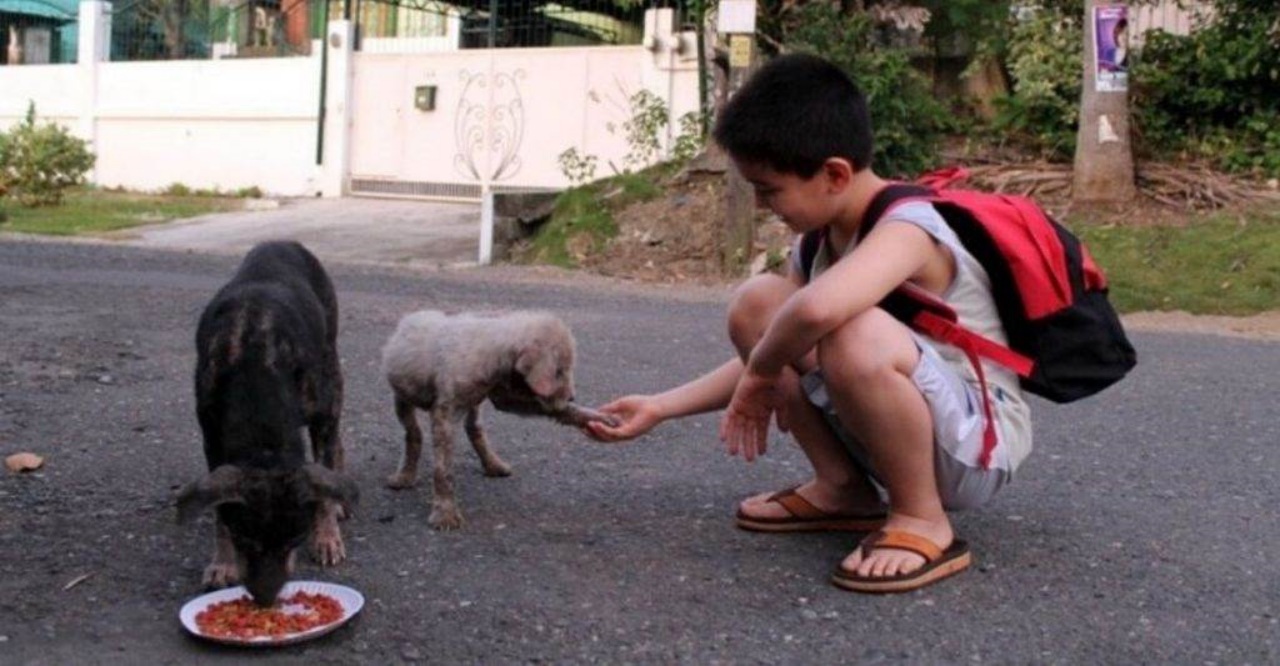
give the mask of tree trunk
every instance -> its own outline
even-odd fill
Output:
[[[995,100],[1008,94],[1009,90],[1008,82],[997,58],[990,56],[980,56],[980,62],[972,68],[972,74],[963,78],[962,83],[965,97],[979,117],[989,121],[994,119],[997,114]]]
[[[1136,191],[1129,125],[1127,71],[1102,66],[1117,59],[1111,45],[1115,41],[1123,42],[1124,27],[1116,31],[1117,18],[1099,19],[1095,7],[1100,3],[1096,0],[1087,0],[1084,20],[1084,74],[1078,136],[1074,164],[1073,199],[1083,203],[1116,203],[1132,200],[1136,195]],[[1099,25],[1103,27],[1102,40],[1097,39]],[[1101,42],[1104,47],[1101,52],[1098,47]]]

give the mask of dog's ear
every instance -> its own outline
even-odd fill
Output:
[[[517,372],[523,377],[530,388],[537,396],[548,398],[552,397],[556,390],[556,371],[554,360],[535,345],[529,345],[522,350],[517,359],[515,366]]]
[[[222,465],[200,480],[189,484],[179,491],[176,501],[178,512],[178,523],[186,523],[207,508],[230,502],[244,502],[240,487],[243,481],[243,473],[239,468],[232,465]]]

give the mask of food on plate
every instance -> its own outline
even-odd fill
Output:
[[[200,632],[208,636],[224,638],[247,639],[281,637],[303,632],[339,621],[343,617],[344,609],[339,601],[323,593],[310,593],[299,591],[292,595],[281,597],[276,605],[264,608],[256,605],[248,594],[236,599],[214,603],[196,615],[195,622]]]

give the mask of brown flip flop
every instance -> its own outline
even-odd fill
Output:
[[[881,514],[865,515],[840,514],[823,511],[798,494],[796,486],[775,493],[765,500],[781,505],[790,515],[776,518],[748,516],[739,509],[736,515],[736,523],[739,528],[752,531],[779,533],[796,532],[829,531],[871,532],[883,526],[887,516]]]
[[[969,567],[972,561],[970,550],[966,542],[957,538],[944,550],[928,539],[908,532],[889,530],[880,530],[866,537],[859,545],[865,555],[876,548],[884,548],[909,551],[921,555],[927,563],[913,572],[891,576],[863,576],[839,566],[831,579],[834,584],[845,589],[869,593],[894,593],[915,590],[960,572]]]

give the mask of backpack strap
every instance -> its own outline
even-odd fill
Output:
[[[930,199],[935,196],[936,192],[930,188],[914,184],[893,182],[883,187],[872,199],[864,213],[858,232],[858,239],[864,238],[889,209],[899,202],[909,199]]]

